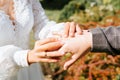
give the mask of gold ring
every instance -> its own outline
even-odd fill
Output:
[[[44,56],[47,57],[47,52],[44,52]]]

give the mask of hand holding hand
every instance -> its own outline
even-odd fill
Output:
[[[57,57],[59,57],[65,54],[62,54],[57,51],[54,51],[60,48],[63,44],[60,42],[55,38],[49,38],[47,39],[46,39],[39,41],[36,42],[35,45],[34,49],[29,51],[28,54],[28,63],[30,64],[36,62],[57,62],[58,61]]]

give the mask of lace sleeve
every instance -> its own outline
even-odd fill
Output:
[[[57,31],[61,32],[63,30],[64,24],[65,23],[60,23],[58,24],[54,21],[50,21],[45,14],[45,12],[42,7],[38,0],[31,0],[32,2],[33,11],[34,15],[34,28],[33,29],[35,34],[35,38],[38,39],[42,39],[53,36],[52,33],[52,32]]]
[[[45,12],[42,7],[38,0],[31,0],[32,4],[33,11],[34,17],[34,25],[33,30],[35,34],[35,39],[39,39],[38,34],[40,31],[49,21],[48,17],[45,15]]]
[[[0,47],[0,80],[10,80],[11,77],[17,74],[18,70],[20,67],[21,66],[18,66],[14,59],[14,54],[15,56],[16,51],[21,51],[22,49],[12,45],[8,45]],[[18,60],[20,59],[19,57]]]

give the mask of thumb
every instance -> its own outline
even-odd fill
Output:
[[[63,69],[64,67],[64,70],[66,70],[77,60],[73,59],[68,60],[70,61],[65,62]]]
[[[66,70],[74,63],[80,58],[80,55],[75,53],[71,58],[69,61],[65,62],[64,66],[64,70]]]

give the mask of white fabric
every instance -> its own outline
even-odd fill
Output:
[[[16,51],[13,57],[14,61],[19,65],[17,66],[27,67],[28,65],[28,63],[26,59],[27,58],[27,54],[25,53],[28,53],[29,50],[23,50],[21,51]],[[24,61],[24,62],[23,63],[23,61]]]
[[[51,36],[51,32],[54,31],[60,31],[64,26],[64,24],[63,23],[59,25],[54,22],[50,22],[46,16],[44,11],[41,6],[37,0],[13,0],[14,2],[14,6],[15,18],[14,23],[15,21],[15,25],[13,25],[11,19],[10,21],[9,16],[2,11],[0,11],[0,80],[40,80],[44,80],[41,68],[40,68],[39,64],[34,64],[28,68],[24,68],[19,71],[18,75],[18,79],[17,79],[16,75],[19,69],[22,67],[28,66],[27,59],[27,51],[29,48],[29,36],[32,29],[34,30],[36,40],[37,39],[39,39],[39,35],[41,39]],[[51,25],[51,26],[48,25],[52,24]],[[52,26],[56,25],[55,26],[55,27]],[[59,27],[59,28],[57,27],[58,25]],[[42,28],[42,32],[41,30]],[[40,31],[40,35],[39,33]]]
[[[64,23],[61,23],[57,24],[53,21],[51,21],[47,23],[45,27],[44,25],[44,28],[40,31],[39,36],[40,39],[45,39],[46,37],[50,37],[54,36],[53,33],[54,32],[62,33],[64,31],[62,31],[64,27]]]
[[[18,71],[19,67],[17,66],[13,59],[13,56],[11,55],[13,55],[15,51],[17,51],[21,50],[21,49],[15,46],[9,45],[4,46],[0,47],[0,80],[12,80],[12,76],[15,76],[17,71]]]

